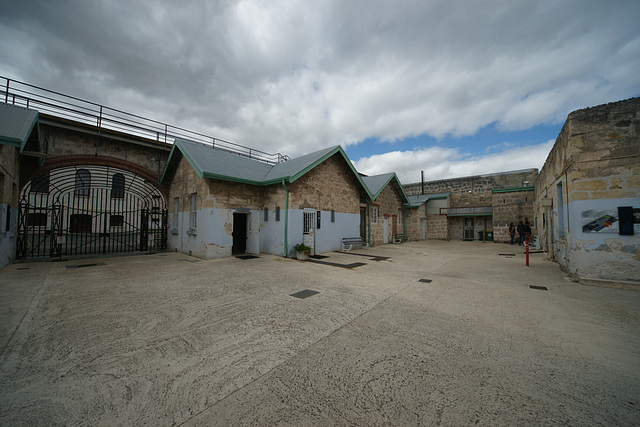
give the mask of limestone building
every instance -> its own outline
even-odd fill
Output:
[[[482,240],[492,240],[498,242],[508,242],[510,238],[508,232],[509,223],[529,220],[534,236],[536,232],[536,225],[534,217],[534,184],[537,177],[537,169],[528,169],[507,172],[406,184],[404,188],[410,199],[412,229],[411,236],[429,239]]]
[[[626,100],[575,111],[569,114],[558,137],[541,170],[536,185],[536,216],[539,226],[542,245],[550,257],[584,282],[603,281],[611,280],[621,282],[640,281],[640,98]]]

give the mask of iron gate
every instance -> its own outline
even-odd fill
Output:
[[[155,185],[134,173],[106,166],[73,166],[54,170],[36,177],[23,189],[19,207],[18,228],[19,232],[17,252],[17,258],[48,257],[116,253],[136,251],[154,251],[167,249],[167,210],[164,198]]]

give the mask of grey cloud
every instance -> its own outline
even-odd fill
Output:
[[[66,1],[3,2],[0,26],[0,73],[111,106],[267,150],[298,154],[323,146],[357,143],[369,137],[392,141],[412,135],[428,134],[440,138],[450,135],[470,135],[489,123],[506,130],[524,129],[543,123],[561,123],[571,110],[640,94],[640,48],[640,3],[633,1],[405,1],[401,2],[369,1],[290,2],[286,1],[186,1],[182,2],[138,1]]]

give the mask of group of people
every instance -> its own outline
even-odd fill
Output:
[[[528,218],[525,218],[524,222],[520,221],[516,227],[514,223],[510,223],[509,228],[510,242],[513,246],[516,232],[519,234],[519,245],[523,245],[525,241],[528,241],[531,234],[531,229]]]

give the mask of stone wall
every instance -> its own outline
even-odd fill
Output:
[[[403,230],[402,226],[398,224],[398,215],[402,208],[403,202],[396,189],[395,190],[391,181],[381,192],[371,206],[377,206],[379,210],[378,224],[371,224],[371,232],[372,246],[383,244],[385,240],[384,231],[384,223],[386,218],[388,223],[387,242],[392,242],[393,229],[395,224],[397,228],[397,233],[402,234]]]
[[[19,183],[19,148],[0,144],[0,268],[4,267],[13,261],[15,254],[15,248],[17,232],[18,207],[19,197],[18,193]]]
[[[426,238],[428,239],[445,240],[449,239],[448,232],[447,219],[447,215],[433,214],[429,214],[426,216],[427,226],[427,233]]]
[[[333,210],[337,212],[359,214],[360,204],[360,192],[357,181],[341,155],[335,154],[292,183],[287,185],[290,193],[289,208],[294,209],[310,208],[318,210],[329,211]]]
[[[434,193],[449,192],[458,194],[469,193],[484,193],[489,192],[494,189],[522,187],[528,185],[533,185],[537,177],[537,169],[528,169],[526,170],[512,171],[501,173],[474,176],[430,181],[424,183],[424,194]],[[422,184],[419,182],[403,185],[407,195],[411,195],[422,194]]]
[[[517,226],[518,222],[528,219],[532,228],[532,235],[536,237],[537,233],[534,211],[535,190],[526,190],[492,193],[493,220],[494,241],[506,243],[510,241],[509,231],[509,224],[512,223]]]
[[[550,257],[558,262],[571,273],[585,280],[612,280],[619,281],[638,280],[640,268],[640,229],[636,223],[635,236],[619,235],[617,221],[598,231],[582,227],[595,217],[606,214],[617,217],[617,206],[640,208],[640,98],[635,98],[576,111],[569,115],[540,173],[536,186],[535,212],[541,229],[542,242]]]

